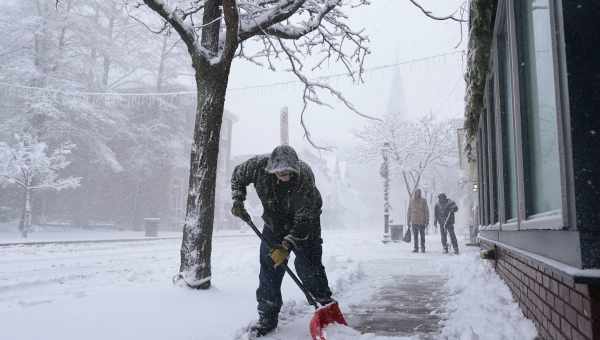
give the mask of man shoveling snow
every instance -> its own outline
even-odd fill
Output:
[[[260,263],[259,286],[256,292],[259,319],[250,329],[251,334],[258,337],[268,334],[277,327],[279,313],[282,305],[281,286],[288,257],[292,250],[295,254],[294,266],[305,288],[319,304],[323,306],[333,302],[324,267],[322,263],[322,244],[320,218],[322,203],[320,192],[316,187],[313,173],[309,165],[300,160],[292,146],[283,145],[275,148],[271,154],[256,156],[237,166],[234,170],[231,181],[233,203],[232,214],[246,221],[251,221],[244,207],[247,186],[253,183],[263,207],[263,219],[265,223],[262,234],[263,240],[260,246]]]

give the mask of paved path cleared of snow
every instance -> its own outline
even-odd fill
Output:
[[[352,328],[363,333],[372,333],[377,335],[398,336],[418,335],[424,338],[436,338],[440,331],[445,309],[446,292],[444,288],[445,278],[440,275],[411,275],[391,275],[379,282],[379,287],[375,287],[374,294],[362,303],[349,306],[346,316],[350,322]],[[406,264],[399,261],[386,263],[389,266]]]
[[[170,283],[179,261],[179,240],[154,240],[146,242],[129,242],[62,244],[0,247],[0,319],[2,323],[1,339],[20,340],[58,339],[63,340],[136,340],[228,340],[236,338],[256,317],[255,291],[258,279],[258,242],[253,236],[243,237],[215,238],[213,248],[213,288],[205,292],[175,287]],[[477,249],[468,248],[459,256],[441,254],[438,235],[433,235],[428,242],[428,254],[410,253],[411,246],[403,243],[381,244],[379,232],[325,232],[324,261],[335,295],[353,328],[334,326],[327,329],[328,340],[423,339],[533,339],[535,335],[534,325],[523,317],[507,288],[488,265],[479,259]],[[279,330],[265,339],[308,340],[308,323],[313,313],[298,288],[287,277],[283,285],[284,303]],[[368,318],[379,314],[371,323]]]

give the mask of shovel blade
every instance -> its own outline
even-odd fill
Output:
[[[341,311],[337,302],[333,302],[316,310],[316,311],[310,323],[310,332],[313,340],[327,340],[323,331],[328,325],[336,323],[344,325],[348,325]]]

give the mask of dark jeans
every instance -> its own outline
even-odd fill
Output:
[[[441,240],[443,246],[445,250],[448,250],[447,237],[447,232],[450,236],[452,246],[455,251],[458,251],[458,245],[454,229],[454,225],[450,224],[445,227],[441,226],[440,228]]]
[[[305,286],[314,296],[319,301],[326,301],[330,300],[332,295],[322,261],[322,240],[320,237],[298,242],[297,247],[294,251],[295,256],[294,265],[297,275]],[[259,313],[270,318],[276,318],[282,306],[281,284],[286,270],[281,266],[274,268],[274,267],[267,244],[263,241],[260,246],[260,263],[259,286],[256,292]],[[266,226],[263,230],[263,236],[273,244],[280,244],[281,240]]]
[[[418,251],[419,239],[419,234],[420,236],[420,242],[421,250],[424,251],[425,249],[425,225],[412,224],[412,229],[414,241],[414,249]]]

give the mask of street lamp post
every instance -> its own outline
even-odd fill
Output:
[[[380,174],[383,178],[384,186],[384,232],[382,242],[386,243],[390,242],[389,210],[390,206],[389,201],[389,150],[390,146],[387,142],[383,144],[382,152],[383,162],[380,170]]]

